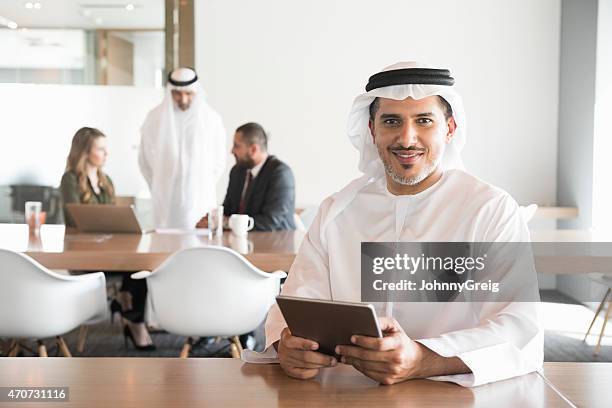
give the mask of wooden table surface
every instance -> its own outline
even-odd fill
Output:
[[[533,230],[531,234],[536,266],[536,270],[543,273],[564,274],[607,273],[612,273],[612,234],[606,231],[570,230]]]
[[[26,224],[0,224],[0,247],[25,253],[49,268],[100,271],[127,271],[152,270],[174,252],[185,248],[209,245],[222,245],[233,249],[242,254],[255,265],[265,271],[283,270],[288,271],[294,259],[305,233],[300,231],[251,232],[245,238],[239,238],[228,232],[224,232],[223,236],[210,238],[201,231],[171,232],[156,232],[145,234],[87,234],[67,233],[63,225],[43,225],[39,237],[29,236]],[[595,272],[612,273],[612,235],[579,230],[531,231],[532,241],[539,243],[557,243],[552,246],[533,246],[537,250],[542,249],[542,253],[534,253],[537,272],[560,274],[579,274]],[[598,248],[599,253],[593,253],[593,248]],[[590,245],[597,242],[608,243]],[[582,246],[573,243],[588,244]]]
[[[612,408],[612,363],[546,363],[542,374],[549,383],[575,405],[579,407],[591,407],[595,408],[600,407]]]
[[[350,367],[344,365],[324,370],[317,378],[307,381],[291,379],[284,375],[278,365],[245,364],[236,359],[109,358],[0,358],[0,387],[69,386],[70,402],[61,406],[106,407],[138,406],[142,407],[293,406],[406,407],[565,407],[572,406],[537,373],[474,388],[464,388],[454,384],[423,380],[414,380],[391,386],[381,386]],[[610,389],[600,382],[596,385],[585,382],[584,374],[592,369],[585,365],[584,372],[574,370],[582,363],[568,363],[554,366],[554,370],[563,369],[576,387],[609,399]],[[602,368],[610,379],[612,364],[602,364]],[[39,403],[21,403],[12,405],[22,407],[43,405]]]
[[[233,249],[242,254],[255,265],[264,271],[284,270],[288,272],[305,232],[293,231],[261,232],[250,232],[246,238],[239,238],[229,232],[224,232],[223,236],[210,238],[202,231],[173,232],[138,234],[86,234],[66,233],[64,225],[43,225],[39,237],[30,236],[26,224],[0,224],[0,247],[27,254],[50,269],[65,269],[102,271],[127,271],[152,270],[170,255],[180,249],[210,245],[222,245]]]

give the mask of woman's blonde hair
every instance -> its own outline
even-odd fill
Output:
[[[70,171],[75,173],[77,177],[78,186],[81,203],[90,203],[92,195],[86,170],[87,157],[93,146],[94,141],[101,137],[106,137],[100,130],[88,127],[83,127],[76,132],[72,140],[71,147],[67,160],[66,167],[66,171]],[[107,192],[114,202],[115,196],[113,187],[105,173],[100,168],[98,170],[99,187]]]

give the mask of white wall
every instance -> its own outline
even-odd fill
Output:
[[[587,229],[592,228],[594,151],[594,128],[597,60],[598,0],[562,0],[562,22],[560,56],[559,123],[557,185],[557,203],[562,206],[570,206],[579,208],[578,218],[557,221],[558,227],[564,229]]]
[[[0,185],[27,183],[58,186],[63,173],[72,138],[77,129],[83,126],[97,127],[106,134],[110,154],[105,169],[112,178],[118,194],[146,196],[148,191],[137,165],[137,148],[140,138],[139,130],[147,112],[160,102],[162,97],[162,89],[112,86],[0,84],[0,139]]]
[[[610,188],[610,176],[612,172],[612,160],[610,160],[610,151],[612,151],[612,124],[610,120],[610,113],[612,109],[612,79],[609,75],[612,71],[612,0],[598,0],[597,46],[596,81],[595,98],[595,108],[593,170],[593,227],[602,230],[612,230],[612,215],[609,210],[612,206],[612,188]]]
[[[212,104],[222,115],[229,134],[244,121],[259,121],[271,132],[271,150],[293,167],[298,182],[297,205],[315,204],[357,176],[357,154],[345,136],[346,116],[354,96],[362,91],[369,75],[385,65],[400,60],[417,59],[451,68],[466,102],[470,133],[464,157],[470,171],[510,191],[519,201],[546,204],[555,202],[560,0],[516,0],[512,2],[497,0],[380,1],[376,3],[359,0],[292,2],[265,0],[257,2],[211,0],[196,3],[197,66]],[[109,137],[110,154],[107,171],[113,178],[120,194],[147,195],[145,186],[137,167],[136,154],[140,126],[147,111],[162,99],[161,90],[152,88],[0,84],[0,184],[24,182],[58,185],[72,136],[79,127],[87,125],[101,128]],[[223,199],[227,176],[218,185],[219,200]]]
[[[132,33],[131,40],[134,46],[134,86],[160,86],[163,84],[156,82],[162,78],[158,76],[158,71],[163,70],[164,66],[164,31],[138,32]]]
[[[297,205],[315,204],[357,176],[357,154],[345,136],[346,117],[354,96],[362,91],[369,76],[384,66],[400,60],[419,60],[450,68],[465,102],[469,124],[469,134],[465,154],[466,164],[473,173],[506,189],[522,203],[554,204],[556,193],[556,168],[560,0],[440,0],[434,1],[400,0],[351,0],[290,2],[282,0],[261,0],[254,2],[231,0],[209,0],[195,4],[197,66],[212,105],[221,113],[229,132],[246,121],[258,121],[271,132],[271,151],[291,165],[297,177]]]

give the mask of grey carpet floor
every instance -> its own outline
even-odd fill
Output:
[[[126,347],[121,327],[117,322],[113,325],[108,322],[103,322],[89,327],[84,350],[82,353],[77,352],[77,342],[79,330],[75,330],[63,336],[70,350],[74,357],[178,357],[186,338],[161,331],[150,333],[156,346],[156,350],[148,352],[136,350],[128,338]],[[191,357],[230,357],[229,349],[230,341],[223,339],[215,344],[211,338],[210,344],[206,344],[206,338],[193,346]],[[58,351],[53,338],[45,341],[50,356],[58,356]],[[263,326],[255,332],[259,344],[263,344]],[[33,341],[25,343],[35,350],[35,345]],[[26,352],[25,356],[32,355]]]
[[[550,362],[612,362],[612,346],[602,345],[600,352],[597,356],[593,354],[595,347],[580,340],[567,336],[563,333],[549,330],[545,331],[544,351],[545,355],[544,360]],[[580,303],[569,297],[555,290],[542,290],[540,293],[542,302],[554,303],[571,304],[579,305]],[[585,332],[590,322],[587,321],[583,323]],[[612,325],[608,325],[608,337],[612,331]]]
[[[545,331],[545,344],[544,348],[545,354],[544,360],[548,362],[612,362],[612,346],[602,346],[601,350],[598,356],[593,355],[595,347],[587,344],[580,340],[567,337],[559,333],[549,331]]]

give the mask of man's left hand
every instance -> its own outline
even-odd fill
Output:
[[[423,378],[436,375],[462,373],[469,372],[469,368],[458,358],[447,358],[440,356],[421,344],[410,339],[395,319],[380,318],[380,323],[383,334],[382,338],[354,335],[351,339],[353,346],[343,345],[336,347],[336,353],[342,356],[341,362],[353,366],[367,376],[383,384],[393,384],[414,378]]]

